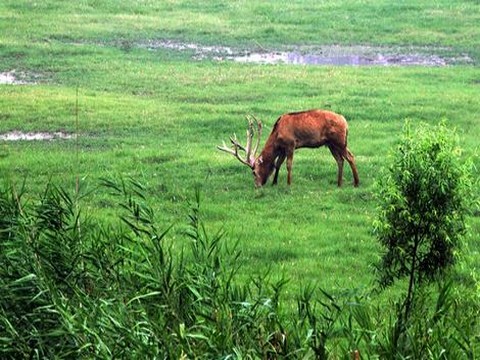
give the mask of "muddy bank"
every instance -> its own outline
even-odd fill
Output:
[[[138,46],[152,51],[169,50],[192,53],[192,58],[196,60],[231,61],[244,63],[263,64],[322,65],[351,66],[443,66],[459,64],[470,64],[474,62],[466,53],[455,56],[447,55],[451,49],[428,47],[399,47],[347,46],[334,45],[326,46],[297,46],[286,50],[276,51],[270,51],[263,49],[256,51],[243,51],[229,47],[217,46],[204,46],[193,43],[185,43],[169,41],[149,41],[144,43],[139,43]]]

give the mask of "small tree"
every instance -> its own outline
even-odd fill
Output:
[[[455,254],[460,245],[460,240],[466,229],[464,219],[467,208],[467,191],[470,187],[467,166],[460,161],[460,149],[456,146],[454,133],[443,124],[433,127],[422,124],[413,133],[408,121],[405,126],[403,137],[386,172],[379,182],[379,195],[380,200],[379,217],[375,225],[376,235],[385,250],[378,268],[380,277],[380,282],[383,287],[390,285],[397,279],[408,277],[408,291],[400,313],[404,321],[408,318],[413,302],[416,285],[442,272],[455,262]]]

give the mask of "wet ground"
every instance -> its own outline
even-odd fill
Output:
[[[424,56],[415,54],[401,55],[385,55],[381,54],[371,55],[356,55],[338,54],[334,55],[314,54],[304,54],[296,52],[277,52],[275,53],[251,53],[244,56],[240,56],[233,58],[234,61],[248,63],[271,64],[276,64],[280,63],[298,65],[325,65],[348,66],[372,66],[376,65],[391,66],[405,66],[409,65],[434,66],[443,66],[447,65],[447,61],[439,56]]]
[[[9,141],[18,141],[22,140],[26,141],[43,140],[66,139],[70,139],[73,138],[73,135],[62,132],[31,132],[11,131],[11,132],[0,134],[0,140]]]
[[[13,69],[12,71],[2,72],[0,72],[0,84],[5,84],[18,85],[26,83],[24,82],[18,78],[15,71]]]
[[[256,50],[244,50],[223,46],[208,46],[192,43],[177,42],[164,40],[151,40],[129,43],[129,48],[135,47],[147,49],[151,51],[160,51],[165,50],[183,52],[188,52],[195,61],[209,60],[214,61],[228,61],[244,63],[274,65],[279,64],[304,65],[367,66],[418,66],[437,67],[461,64],[474,64],[473,59],[467,54],[460,54],[452,55],[452,50],[448,48],[430,47],[381,47],[356,45],[348,46],[341,45],[303,46],[296,46],[283,50],[270,50],[260,47]],[[20,85],[25,84],[34,84],[43,77],[39,74],[27,73],[12,70],[0,72],[0,84]],[[116,46],[123,47],[126,45],[114,44]],[[96,45],[102,46],[107,45],[98,43]]]
[[[385,47],[363,46],[356,45],[350,46],[331,45],[327,46],[298,46],[283,50],[270,51],[263,48],[256,51],[243,51],[229,47],[217,46],[203,46],[198,44],[167,41],[149,41],[136,45],[153,51],[170,50],[192,53],[192,58],[196,60],[232,61],[236,62],[258,64],[326,65],[347,66],[444,66],[458,64],[470,64],[474,61],[466,54],[461,54],[457,56],[448,55],[452,51],[447,48],[421,47]]]
[[[410,47],[339,46],[335,45],[327,46],[298,46],[283,50],[271,51],[260,47],[255,51],[249,51],[220,46],[205,46],[193,43],[185,43],[161,40],[162,41],[154,41],[139,42],[128,45],[133,47],[144,48],[154,52],[163,50],[185,52],[191,54],[193,60],[199,61],[206,60],[223,62],[228,61],[243,63],[274,65],[279,64],[304,65],[367,66],[421,66],[438,67],[459,64],[471,64],[475,63],[466,53],[452,56],[449,48]],[[0,134],[0,140],[7,141],[16,141],[23,140],[27,141],[38,140],[71,139],[73,135],[62,132],[27,132],[14,131]],[[14,70],[0,72],[0,85],[30,85],[35,84],[39,74],[28,74]]]

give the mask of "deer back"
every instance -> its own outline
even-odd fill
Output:
[[[344,117],[331,111],[321,110],[311,110],[307,111],[286,114],[281,116],[277,121],[266,144],[274,148],[280,147],[286,149],[292,147],[295,149],[305,147],[318,147],[330,143],[336,145],[342,145],[346,143],[346,138],[348,130],[348,126]]]

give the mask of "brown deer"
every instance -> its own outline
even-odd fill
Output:
[[[348,161],[352,171],[355,187],[360,183],[354,157],[347,147],[348,126],[344,117],[331,111],[321,110],[310,110],[306,111],[284,114],[278,118],[269,136],[263,149],[257,158],[256,155],[262,131],[262,124],[254,117],[248,118],[247,139],[246,146],[242,146],[235,136],[230,138],[232,146],[228,147],[223,141],[223,146],[217,146],[219,150],[232,154],[241,162],[251,168],[255,179],[255,187],[263,186],[275,168],[275,174],[273,180],[273,185],[277,184],[279,170],[285,159],[287,159],[287,182],[289,186],[292,181],[292,171],[294,150],[300,148],[317,148],[324,145],[329,148],[338,165],[338,172],[337,183],[340,188],[342,184],[344,159]],[[256,131],[257,135],[256,143],[252,149],[252,142]],[[245,152],[245,158],[241,157],[240,151]]]

